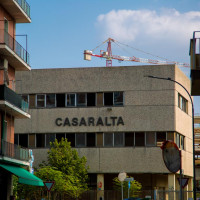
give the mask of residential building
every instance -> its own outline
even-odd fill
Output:
[[[18,119],[15,128],[15,144],[33,149],[35,157],[35,166],[47,158],[47,152],[51,143],[56,139],[60,141],[62,137],[67,138],[73,148],[76,148],[80,156],[86,156],[89,167],[90,187],[99,190],[107,190],[112,189],[113,178],[118,176],[119,172],[126,172],[129,176],[133,176],[135,180],[141,182],[143,190],[147,190],[172,191],[180,189],[178,182],[179,172],[175,174],[169,172],[166,167],[163,160],[161,146],[163,141],[170,140],[174,141],[182,152],[182,167],[184,171],[184,177],[190,178],[185,190],[192,191],[193,170],[192,115],[191,103],[188,95],[184,89],[174,82],[161,80],[151,79],[145,76],[150,75],[164,77],[169,77],[183,84],[186,89],[190,92],[190,81],[178,67],[174,65],[147,65],[145,66],[103,67],[85,68],[34,69],[30,72],[17,72],[16,76],[17,81],[21,83],[17,85],[17,92],[21,94],[24,100],[28,102],[31,116],[29,120]],[[192,192],[187,194],[191,198]],[[168,195],[168,199],[173,199]]]
[[[16,38],[16,30],[15,28],[17,23],[31,23],[30,12],[30,7],[26,1],[27,0],[0,0],[0,189],[0,199],[10,199],[12,194],[12,174],[19,176],[21,173],[19,181],[23,183],[27,182],[27,178],[34,183],[35,179],[37,179],[37,181],[41,181],[41,185],[43,185],[42,181],[30,173],[25,170],[29,170],[30,164],[30,154],[28,149],[18,147],[17,145],[14,145],[14,127],[15,119],[30,119],[30,115],[28,111],[28,105],[15,91],[15,86],[16,80],[15,75],[16,71],[30,71],[29,59],[29,55],[26,48],[25,50],[17,41]]]

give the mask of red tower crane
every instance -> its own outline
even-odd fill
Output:
[[[121,45],[123,43],[120,43],[117,41],[111,38],[108,38],[108,39],[94,49],[92,50],[85,50],[84,53],[84,60],[91,60],[91,56],[102,58],[105,58],[106,60],[106,65],[107,67],[111,67],[112,65],[112,60],[114,59],[120,61],[128,61],[144,63],[157,64],[175,64],[181,67],[190,67],[190,65],[186,63],[183,63],[172,61],[167,60],[168,59],[163,58],[161,58],[166,60],[157,60],[152,59],[140,58],[134,56],[130,57],[124,56],[114,55],[112,54],[112,50],[111,43],[113,42],[117,44],[117,45]],[[107,51],[100,50],[100,54],[94,54],[93,51],[98,48],[102,45],[106,43],[107,41]],[[141,50],[134,48],[135,49],[139,51]],[[145,53],[147,52],[142,51],[144,54]],[[162,57],[157,56],[156,57],[160,58]],[[130,47],[131,46],[125,45],[126,46]],[[148,53],[147,54],[153,55],[149,53]],[[154,54],[153,56],[155,56]]]

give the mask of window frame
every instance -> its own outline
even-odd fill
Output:
[[[35,102],[36,101],[35,103],[36,107],[37,108],[46,108],[46,94],[36,94]],[[44,97],[44,107],[38,107],[38,95],[43,95]]]

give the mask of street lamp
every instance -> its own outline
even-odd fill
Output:
[[[190,98],[190,99],[192,106],[192,125],[193,141],[193,192],[194,200],[196,200],[196,180],[195,165],[195,144],[194,137],[195,139],[194,132],[194,107],[192,98],[190,94],[186,88],[180,83],[174,80],[169,77],[167,78],[152,76],[145,76],[145,77],[157,79],[165,80],[174,82],[181,86],[187,93]]]

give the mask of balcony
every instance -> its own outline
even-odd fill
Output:
[[[1,140],[0,143],[0,160],[4,160],[9,162],[13,162],[17,163],[22,164],[21,162],[23,162],[27,165],[29,161],[30,157],[29,153],[29,149],[22,148],[17,145],[4,141],[6,140]],[[14,159],[16,160],[13,160]]]
[[[29,23],[31,22],[30,13],[30,7],[26,0],[0,0],[0,3],[14,19],[15,19],[16,23]]]
[[[0,55],[4,55],[2,56],[7,59],[10,65],[16,69],[14,70],[21,71],[27,71],[31,69],[29,65],[29,53],[7,32],[4,30],[0,29]]]
[[[30,118],[30,114],[28,112],[28,103],[23,100],[21,96],[17,94],[12,90],[6,86],[4,85],[0,85],[0,110],[2,110],[11,115],[15,117],[16,118]]]

